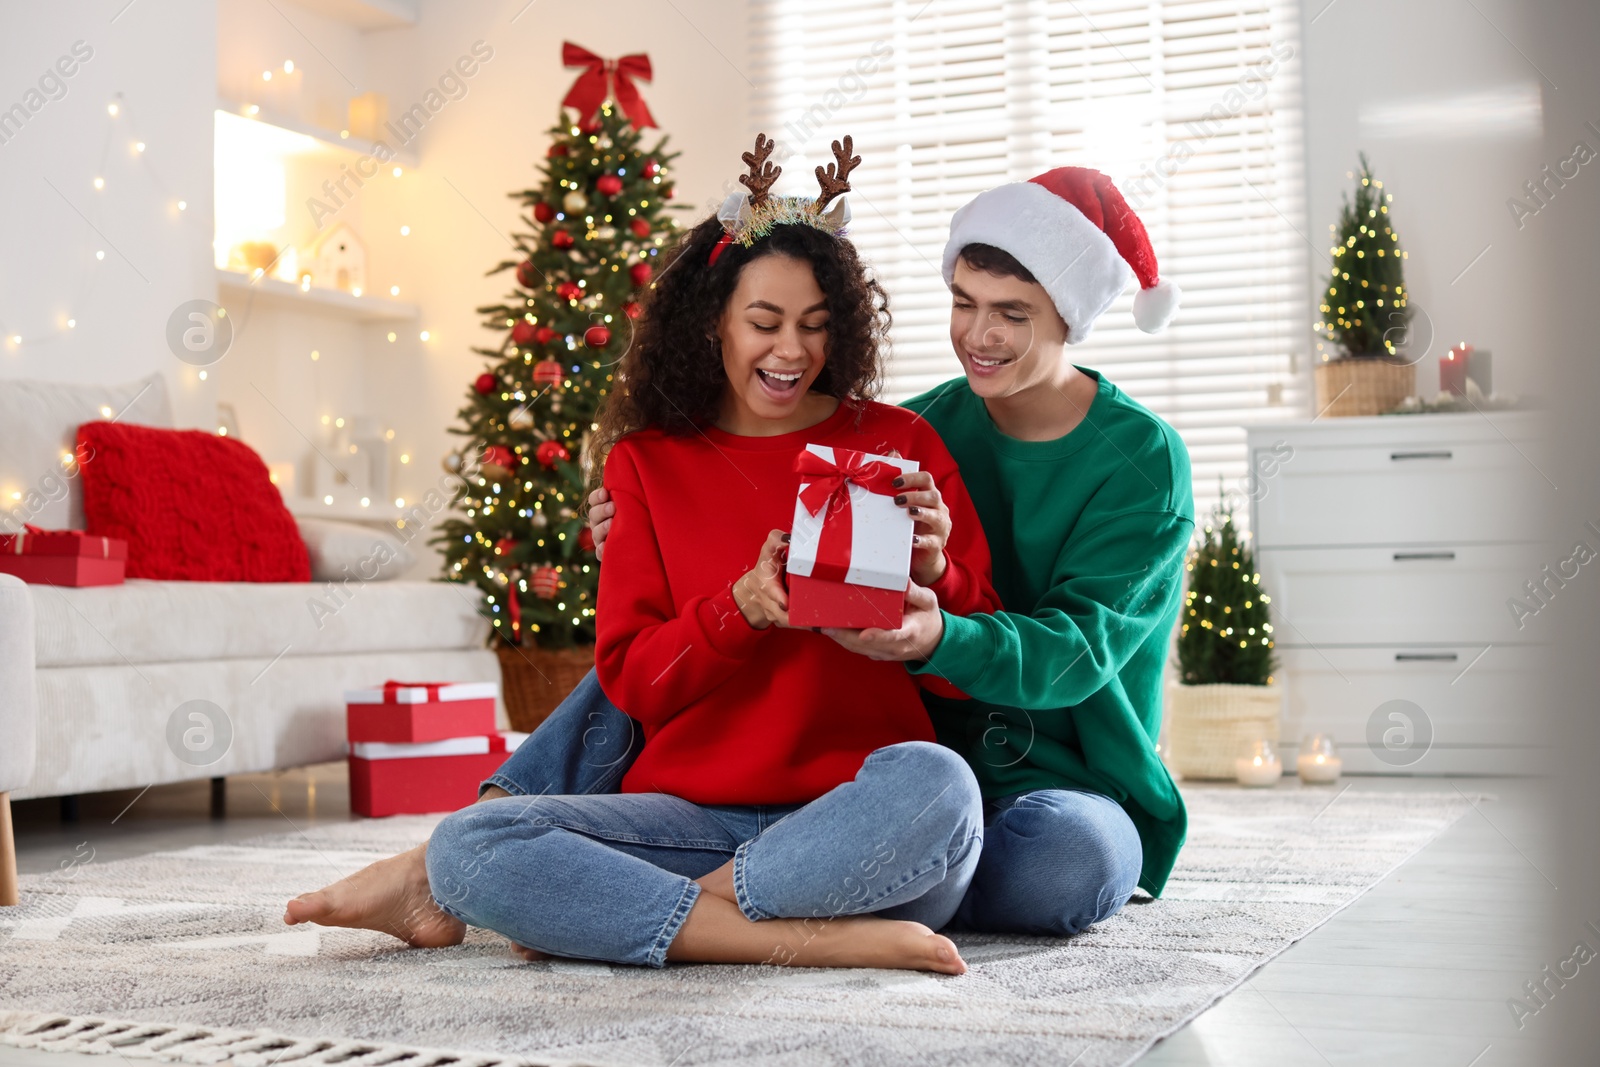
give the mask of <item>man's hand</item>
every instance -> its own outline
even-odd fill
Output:
[[[610,501],[608,491],[603,487],[598,487],[589,494],[588,501],[589,507],[587,519],[594,542],[594,550],[597,562],[602,558],[603,544],[609,533],[610,524],[616,508]]]
[[[902,623],[898,629],[871,628],[860,630],[825,628],[820,631],[850,650],[878,661],[916,661],[929,659],[943,637],[943,614],[932,591],[911,581],[908,589]]]

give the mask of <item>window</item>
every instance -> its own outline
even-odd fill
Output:
[[[961,373],[947,338],[948,296],[937,269],[952,211],[986,188],[1066,164],[1093,166],[1111,175],[1149,229],[1163,272],[1185,291],[1177,321],[1160,335],[1144,335],[1131,322],[1132,287],[1099,321],[1089,341],[1068,351],[1075,362],[1095,367],[1174,426],[1189,445],[1200,514],[1216,500],[1218,488],[1247,490],[1244,424],[1303,417],[1308,406],[1302,360],[1312,340],[1308,315],[1296,5],[1282,0],[759,0],[754,9],[752,63],[762,73],[752,115],[757,127],[776,137],[785,171],[778,192],[814,192],[812,168],[831,159],[828,142],[848,131],[865,161],[852,177],[852,234],[892,296],[894,351],[886,400],[900,400]]]

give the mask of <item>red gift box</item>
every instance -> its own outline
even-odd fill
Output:
[[[413,743],[492,734],[495,729],[495,702],[499,685],[493,682],[467,683],[387,681],[382,687],[347,691],[347,738],[353,742],[406,742]]]
[[[91,535],[75,530],[45,530],[26,524],[23,533],[0,535],[0,572],[14,575],[29,583],[79,587],[120,584],[124,581],[128,546],[125,540]]]
[[[915,461],[810,444],[798,454],[795,467],[801,476],[791,532],[785,579],[789,594],[788,616],[791,625],[848,628],[895,628],[901,624],[908,581],[914,522],[904,508],[894,504],[893,479],[919,468]]]
[[[504,735],[495,734],[484,737],[463,737],[414,745],[367,742],[354,743],[349,759],[350,809],[356,814],[368,817],[455,811],[476,801],[480,783],[497,771],[515,745]]]

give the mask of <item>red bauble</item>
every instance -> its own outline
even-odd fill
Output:
[[[556,461],[560,460],[565,461],[571,458],[570,453],[561,442],[554,440],[548,440],[541,443],[536,450],[535,457],[541,466],[547,469],[552,469]]]
[[[562,298],[571,301],[575,301],[579,299],[583,296],[583,288],[572,282],[563,282],[556,287],[556,293]]]
[[[629,275],[635,287],[642,287],[649,282],[653,274],[653,269],[648,262],[637,262],[629,268]]]
[[[643,166],[642,171],[643,177],[650,178],[656,176],[660,170],[660,165],[656,160],[650,158]]]
[[[547,344],[557,336],[557,332],[553,329],[547,326],[539,326],[535,332],[534,339],[539,345]]]
[[[569,152],[568,146],[562,142],[558,142],[551,145],[547,152],[547,156],[552,157],[567,156]]]
[[[481,395],[487,395],[494,391],[498,384],[498,380],[494,374],[489,372],[484,372],[474,380],[474,390]]]
[[[512,326],[511,335],[514,342],[519,345],[526,345],[533,341],[537,331],[537,327],[525,319],[520,319]]]
[[[534,206],[533,213],[535,219],[541,223],[547,223],[555,216],[555,210],[549,203],[541,202]]]
[[[648,221],[641,218],[636,218],[630,225],[631,230],[638,238],[648,238],[651,234],[652,230]]]
[[[486,445],[479,460],[484,473],[489,477],[498,478],[508,475],[516,467],[517,459],[511,449],[503,445]]]
[[[592,532],[587,525],[580,530],[577,540],[580,550],[587,552],[593,552],[595,544]]]
[[[534,384],[542,386],[548,385],[553,386],[558,385],[564,380],[564,373],[562,365],[553,359],[544,359],[534,364],[532,370],[532,379]]]
[[[551,242],[552,246],[559,250],[565,250],[570,248],[575,244],[575,239],[570,232],[563,230],[556,230],[551,237]]]
[[[530,590],[539,598],[549,600],[555,598],[559,590],[560,581],[559,572],[556,568],[548,565],[543,565],[534,569],[529,579]]]
[[[604,326],[596,325],[587,329],[584,334],[584,341],[586,346],[592,348],[601,348],[606,346],[610,339],[610,330]]]
[[[623,182],[619,177],[613,174],[606,174],[599,177],[596,182],[596,190],[607,197],[613,197],[620,193],[623,187]]]
[[[517,547],[519,542],[511,538],[502,538],[495,543],[495,553],[500,556],[509,556]]]
[[[636,319],[641,313],[641,305],[632,301],[622,304],[622,311],[629,319]]]
[[[519,283],[526,288],[535,288],[539,280],[539,275],[531,260],[524,260],[516,269],[516,276]]]
[[[663,191],[662,195],[664,199],[668,200],[673,199],[675,192],[675,187],[668,185]]]

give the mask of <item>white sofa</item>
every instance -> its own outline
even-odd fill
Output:
[[[23,603],[32,616],[33,655],[17,654],[20,608],[0,624],[0,679],[0,786],[15,798],[65,795],[291,767],[340,758],[344,752],[343,690],[390,680],[499,681],[498,659],[485,645],[489,627],[466,588],[434,581],[351,581],[338,599],[324,583],[291,584],[130,581],[121,586],[77,588],[23,585],[13,580],[0,585],[0,609]],[[171,425],[159,378],[112,389],[0,381],[0,491],[9,483],[38,489],[36,506],[7,494],[0,529],[10,530],[21,516],[44,528],[81,527],[81,506],[70,491],[50,501],[49,463],[63,452],[62,427],[101,416],[102,406],[128,412],[129,421]],[[223,712],[231,741],[196,754],[170,739],[173,715],[189,701],[207,701]],[[192,722],[184,711],[177,736]]]

